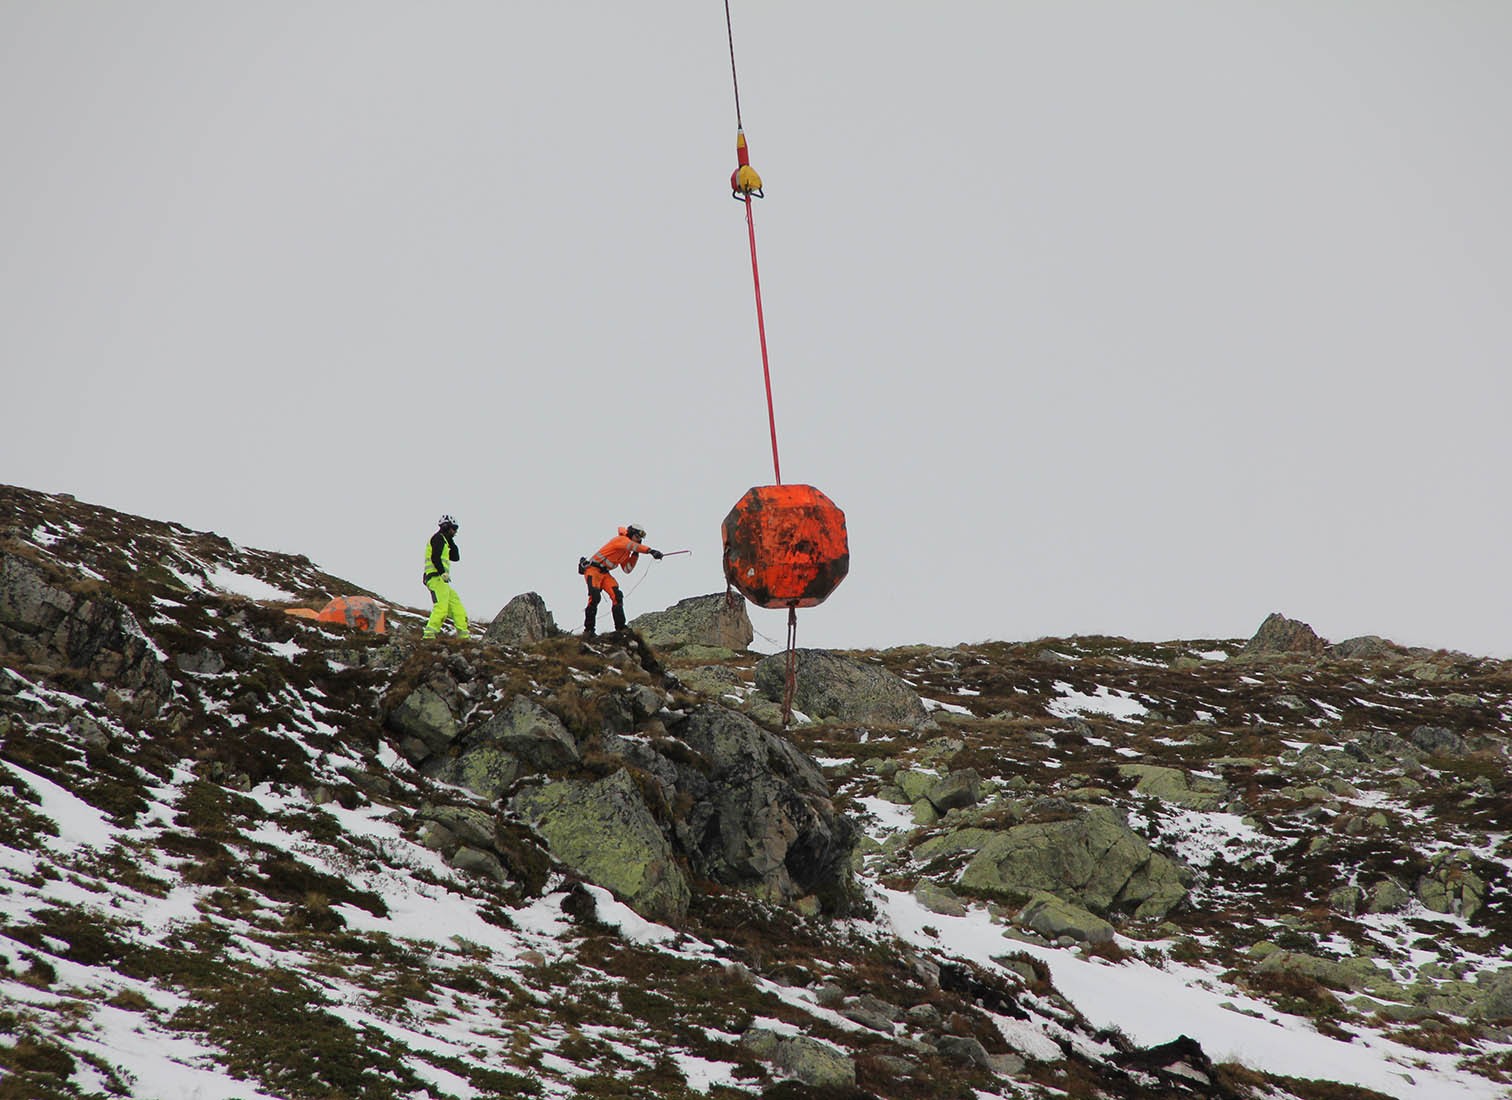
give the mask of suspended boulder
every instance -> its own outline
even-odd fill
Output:
[[[764,609],[814,607],[823,602],[847,575],[850,562],[844,512],[819,490],[810,485],[793,484],[753,487],[732,509],[723,522],[725,579],[751,601]]]
[[[364,596],[336,597],[318,612],[308,608],[298,608],[286,609],[286,613],[298,617],[345,626],[359,631],[386,634],[386,610],[375,598]]]

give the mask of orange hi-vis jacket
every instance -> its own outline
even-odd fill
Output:
[[[617,566],[627,573],[633,571],[640,553],[649,552],[651,548],[628,537],[627,528],[621,527],[618,535],[605,544],[591,558],[589,564],[590,569],[597,569],[607,573]]]

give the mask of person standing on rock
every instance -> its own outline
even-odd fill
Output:
[[[646,534],[642,528],[632,524],[618,528],[618,534],[597,551],[592,558],[580,559],[579,571],[585,578],[588,589],[588,601],[585,613],[584,639],[596,636],[596,621],[598,605],[606,590],[609,594],[615,630],[624,630],[626,625],[622,592],[611,571],[618,565],[627,574],[633,570],[641,553],[649,554],[654,560],[660,560],[664,554],[643,544]]]
[[[452,621],[459,638],[469,638],[469,627],[466,611],[456,591],[451,585],[450,566],[461,558],[454,539],[459,526],[450,514],[440,516],[437,531],[430,539],[427,545],[423,580],[431,596],[433,608],[423,632],[423,639],[434,639],[449,617]]]

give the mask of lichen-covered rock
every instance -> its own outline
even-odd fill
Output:
[[[402,735],[401,748],[412,761],[419,761],[430,755],[444,752],[458,735],[460,727],[452,704],[442,690],[427,683],[419,686],[404,697],[389,713],[385,723],[388,728]]]
[[[740,1047],[756,1058],[769,1061],[775,1056],[781,1037],[772,1029],[752,1026],[741,1035]]]
[[[1420,878],[1417,884],[1417,896],[1424,906],[1433,911],[1459,916],[1471,922],[1485,904],[1487,884],[1471,867],[1471,854],[1463,851],[1442,854],[1435,858],[1429,872]]]
[[[1472,1008],[1474,1016],[1484,1020],[1512,1019],[1512,968],[1504,968],[1499,970],[1479,973],[1474,980],[1475,990]]]
[[[1333,960],[1293,951],[1277,950],[1267,955],[1256,968],[1257,973],[1268,974],[1279,973],[1299,975],[1336,989],[1353,991],[1372,987],[1388,977],[1371,959],[1361,957]]]
[[[604,887],[640,914],[654,920],[676,923],[685,916],[690,898],[690,889],[669,845],[628,770],[622,769],[597,782],[564,781],[522,791],[512,799],[511,806],[534,826],[555,857],[597,885]]]
[[[780,1039],[773,1057],[774,1064],[785,1073],[815,1088],[843,1088],[854,1087],[856,1082],[856,1066],[853,1058],[827,1043],[802,1035]]]
[[[1025,901],[1038,892],[1049,893],[1101,915],[1126,910],[1140,917],[1162,918],[1186,896],[1186,870],[1155,851],[1110,807],[1094,807],[1073,819],[1018,825],[992,835],[970,861],[958,880],[962,887],[1011,901]]]
[[[544,640],[558,633],[554,619],[540,595],[534,592],[528,592],[513,597],[498,614],[485,632],[486,639],[497,644],[510,645],[530,645]]]
[[[421,767],[425,774],[442,782],[455,784],[491,801],[497,800],[504,795],[524,773],[518,757],[493,745],[479,745],[455,756],[446,755],[429,760]]]
[[[855,1087],[856,1069],[854,1060],[838,1048],[804,1035],[782,1036],[768,1028],[750,1027],[741,1035],[740,1047],[754,1057],[772,1064],[779,1071],[779,1075],[795,1078],[807,1085],[820,1089],[838,1089]]]
[[[685,646],[695,646],[737,652],[746,650],[755,636],[743,597],[735,594],[716,593],[687,598],[662,611],[643,614],[629,624],[657,649],[675,649]]]
[[[932,728],[936,725],[917,693],[898,677],[879,664],[815,649],[797,649],[793,707],[814,719],[845,722],[867,722],[916,728]],[[781,702],[786,689],[786,653],[769,656],[756,665],[755,686],[769,699]]]
[[[894,777],[894,783],[901,792],[908,803],[913,804],[926,797],[928,791],[940,781],[940,777],[932,772],[912,769],[905,769],[897,772]]]
[[[1052,940],[1065,936],[1078,941],[1094,944],[1110,943],[1114,939],[1115,931],[1110,923],[1078,906],[1050,894],[1040,893],[1015,917],[1017,923]]]
[[[1148,796],[1170,804],[1196,810],[1216,810],[1226,803],[1229,792],[1227,783],[1221,779],[1190,775],[1178,769],[1151,765],[1128,764],[1118,766],[1122,776],[1138,778],[1134,793]]]
[[[1350,884],[1332,890],[1329,895],[1329,904],[1331,908],[1352,917],[1358,912],[1365,897],[1364,891],[1356,885]]]
[[[543,771],[565,766],[579,760],[580,754],[574,738],[559,718],[527,696],[516,696],[508,704],[474,730],[467,733],[465,740],[468,745],[495,745],[517,757],[527,768]]]
[[[978,852],[1001,833],[995,830],[980,827],[966,826],[921,842],[914,848],[913,858],[923,865],[943,856],[957,855],[966,852]]]
[[[1412,896],[1399,882],[1390,878],[1385,878],[1376,883],[1370,890],[1367,912],[1373,914],[1398,912],[1403,909],[1410,903]]]
[[[943,915],[955,917],[964,916],[968,910],[966,904],[950,889],[935,883],[929,879],[920,879],[914,889],[914,898],[925,909]]]
[[[718,700],[737,705],[748,690],[740,675],[732,669],[721,665],[707,665],[690,668],[678,668],[674,675],[675,681],[687,690]]]

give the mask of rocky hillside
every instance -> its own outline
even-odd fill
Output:
[[[1363,638],[1328,644],[1301,623],[1273,615],[1252,638],[1155,644],[1087,637],[851,653],[799,652],[795,724],[781,730],[782,660],[748,652],[750,621],[720,596],[692,599],[589,646],[556,632],[539,598],[522,594],[474,640],[420,643],[415,612],[392,607],[389,636],[365,635],[286,613],[359,591],[308,562],[47,494],[0,486],[0,1100],[71,1098],[803,1098],[1197,1097],[1201,1098],[1512,1097],[1511,664]]]

